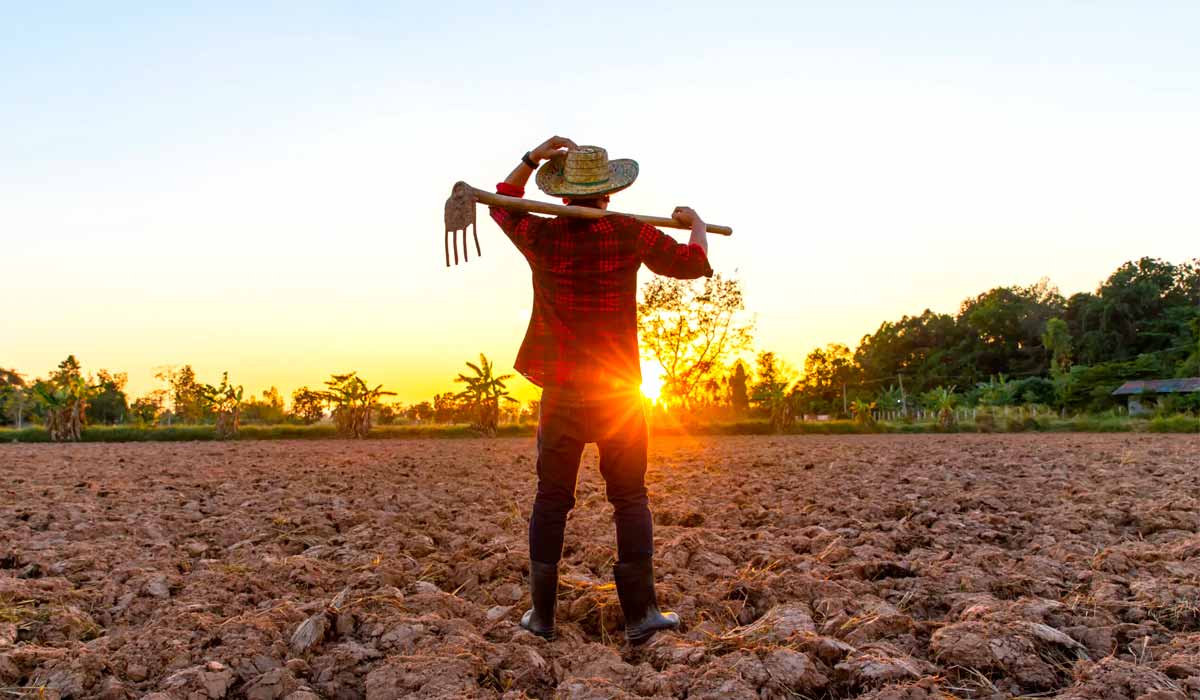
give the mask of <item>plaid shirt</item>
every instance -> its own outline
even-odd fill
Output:
[[[704,250],[697,245],[681,244],[654,227],[627,216],[611,215],[600,219],[586,220],[559,217],[550,219],[493,207],[489,213],[526,258],[532,271],[534,299],[529,325],[514,367],[537,386],[571,388],[595,392],[636,390],[641,382],[636,320],[637,271],[643,263],[656,274],[682,279],[693,279],[713,274]],[[500,194],[522,197],[524,191],[503,183],[497,188]]]

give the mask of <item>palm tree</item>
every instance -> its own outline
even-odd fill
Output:
[[[324,382],[330,389],[319,394],[333,405],[332,416],[339,435],[361,439],[366,438],[371,428],[371,417],[372,409],[376,408],[380,397],[384,395],[395,395],[395,392],[383,390],[381,384],[372,389],[354,372],[346,374],[332,375],[331,379]]]
[[[504,382],[512,378],[511,374],[494,376],[494,365],[481,352],[479,365],[466,361],[467,366],[474,371],[475,377],[461,373],[455,378],[455,382],[466,384],[466,388],[457,394],[456,398],[470,400],[478,418],[477,427],[490,436],[495,436],[500,414],[500,401],[514,403],[518,401],[509,394]]]

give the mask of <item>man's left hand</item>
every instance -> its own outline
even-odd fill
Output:
[[[539,163],[560,154],[564,154],[569,150],[577,149],[579,147],[570,139],[559,136],[553,136],[529,152],[532,159]]]

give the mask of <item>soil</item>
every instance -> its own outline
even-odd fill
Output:
[[[615,538],[593,447],[585,453],[576,506],[568,527],[556,642],[545,642],[516,625],[528,603],[526,527],[535,479],[534,443],[530,439],[35,445],[0,445],[0,687],[6,696],[110,699],[492,697],[872,698],[893,700],[955,697],[1200,698],[1200,437],[1180,435],[1020,435],[660,438],[652,446],[648,479],[656,524],[658,591],[662,606],[680,613],[686,627],[633,649],[623,642],[620,608],[611,581]]]

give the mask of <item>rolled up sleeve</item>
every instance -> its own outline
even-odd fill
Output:
[[[538,226],[542,219],[523,212],[517,212],[497,207],[489,207],[490,216],[498,225],[522,253],[528,255],[534,248]],[[497,187],[497,193],[502,195],[519,197],[523,197],[523,190],[501,182]]]
[[[637,236],[638,254],[642,261],[649,269],[657,274],[678,279],[695,279],[701,277],[711,277],[713,272],[705,252],[699,245],[680,243],[656,228],[647,224],[639,222],[640,226]]]

